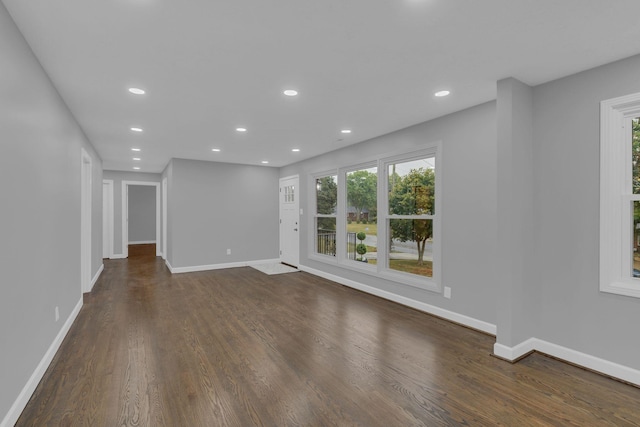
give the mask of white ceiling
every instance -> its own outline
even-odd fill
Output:
[[[497,80],[512,76],[532,86],[640,52],[639,0],[120,0],[2,0],[41,63],[102,159],[104,169],[129,171],[137,164],[143,172],[161,172],[171,157],[251,164],[269,160],[269,166],[282,166],[494,99]],[[147,95],[135,96],[126,90],[133,85],[147,90]],[[286,88],[298,89],[299,95],[290,99],[281,93]],[[449,88],[451,96],[437,99],[433,92]],[[140,161],[133,161],[132,146],[141,148]],[[145,129],[141,134],[129,130],[133,125]],[[242,135],[234,130],[241,125],[249,130]],[[353,129],[349,136],[339,133],[344,128]]]

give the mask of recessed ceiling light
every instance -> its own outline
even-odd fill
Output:
[[[241,132],[246,132],[247,130],[247,129],[242,127],[238,127],[237,129],[236,127],[236,131]]]
[[[266,160],[264,160],[260,163],[264,164],[268,164],[270,162]]]
[[[141,161],[141,158],[135,157],[132,159],[135,161]]]
[[[138,127],[131,127],[130,130],[136,132],[143,132],[143,129]]]
[[[345,129],[341,130],[341,133],[346,134],[350,134],[351,132],[352,131],[348,129]]]
[[[444,97],[449,95],[450,93],[451,92],[447,90],[443,90],[435,93],[433,94],[437,97]]]
[[[212,151],[215,152],[219,152],[222,150],[218,148],[213,148]]]
[[[130,92],[130,93],[138,95],[142,95],[146,93],[145,90],[139,88],[133,87],[132,87],[127,90]]]
[[[298,95],[298,92],[296,90],[290,89],[288,89],[283,92],[286,96],[294,96]]]
[[[131,148],[132,151],[136,152],[140,152],[142,150],[139,148]]]
[[[300,149],[298,148],[294,148],[290,151],[295,152],[300,152]]]
[[[139,170],[142,168],[138,167],[133,167],[134,170]]]

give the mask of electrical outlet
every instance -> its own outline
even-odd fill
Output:
[[[444,297],[450,299],[451,297],[451,288],[449,287],[444,287]]]
[[[55,308],[55,321],[57,322],[59,319],[59,308],[57,305]]]
[[[231,249],[227,249],[226,253],[228,254],[226,255],[231,255]]]

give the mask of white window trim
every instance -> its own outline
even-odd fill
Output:
[[[378,249],[378,269],[381,275],[395,281],[399,281],[412,286],[437,292],[441,291],[440,283],[441,265],[440,261],[441,253],[441,189],[442,174],[441,163],[441,143],[437,142],[422,150],[390,156],[380,159],[378,170],[383,172],[382,178],[379,182],[379,189],[378,196],[379,200],[378,217],[378,240],[386,242],[388,238],[387,220],[392,219],[433,219],[433,246],[432,277],[423,277],[413,274],[392,270],[388,266],[388,250],[387,245]],[[434,156],[436,173],[435,188],[435,211],[430,215],[389,215],[389,207],[388,194],[386,190],[388,186],[388,166],[392,164],[422,159]]]
[[[423,149],[414,151],[398,152],[377,156],[361,163],[342,166],[335,170],[315,173],[310,176],[309,194],[315,194],[315,179],[330,175],[338,175],[338,202],[336,222],[336,229],[338,233],[336,244],[336,257],[315,253],[315,221],[316,215],[310,215],[310,228],[312,235],[309,241],[308,257],[313,260],[385,279],[396,283],[434,292],[442,293],[441,278],[441,253],[442,237],[441,233],[442,209],[442,145],[441,141],[423,145]],[[389,217],[387,210],[388,205],[386,165],[396,162],[422,158],[435,156],[436,178],[435,192],[436,204],[434,215],[426,216],[434,219],[433,230],[433,277],[423,277],[416,275],[388,269],[387,264],[387,249],[385,244],[378,248],[378,262],[375,266],[352,260],[346,259],[346,239],[340,238],[340,230],[346,230],[346,173],[353,171],[377,166],[378,182],[378,192],[377,196],[378,208],[377,227],[379,241],[386,241],[386,221]],[[316,212],[316,197],[309,197],[309,208],[311,212]]]
[[[629,146],[631,139],[631,119],[640,116],[640,92],[601,102],[600,167],[600,291],[640,298],[640,279],[632,278],[632,236],[629,232],[632,221],[631,201],[640,199],[639,195],[632,195],[631,151]]]

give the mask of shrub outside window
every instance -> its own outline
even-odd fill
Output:
[[[346,172],[346,246],[345,259],[373,265],[377,264],[377,186],[378,180],[377,167],[370,167]]]

